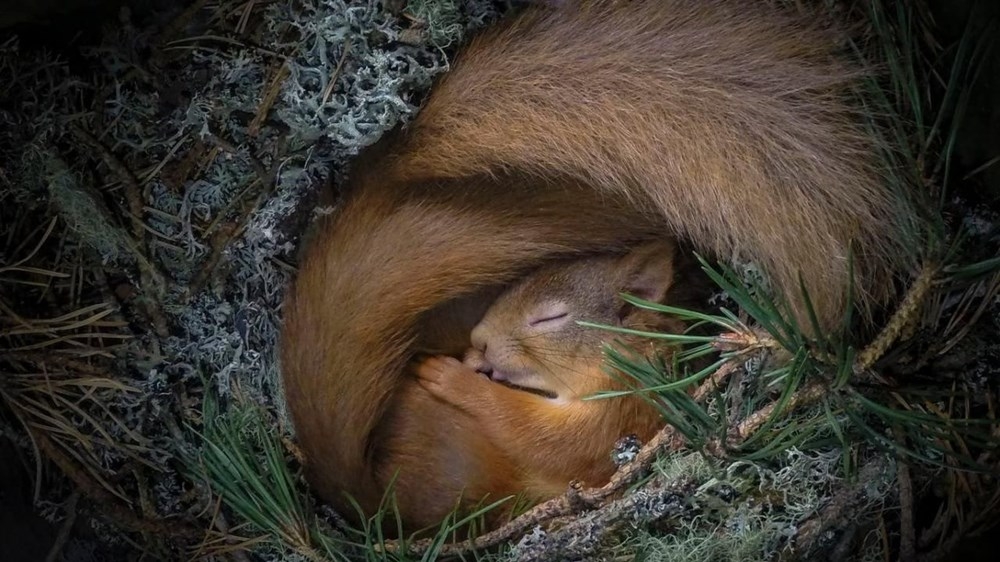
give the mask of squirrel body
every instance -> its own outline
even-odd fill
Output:
[[[616,440],[631,434],[646,441],[663,423],[654,406],[636,395],[596,400],[584,400],[599,391],[627,389],[624,379],[610,376],[603,363],[605,344],[639,359],[665,356],[672,351],[671,346],[641,338],[578,325],[582,321],[635,330],[678,333],[684,330],[683,323],[673,318],[626,304],[619,296],[623,291],[653,302],[689,303],[679,293],[693,294],[689,287],[673,290],[678,281],[688,280],[676,272],[675,245],[669,240],[660,240],[639,245],[624,254],[605,254],[554,263],[537,270],[500,295],[471,333],[472,346],[462,363],[446,356],[426,359],[416,369],[420,385],[436,397],[466,413],[476,421],[481,434],[494,443],[516,465],[523,481],[520,488],[530,490],[534,497],[549,497],[564,492],[573,479],[590,486],[602,485],[615,469],[609,455]]]
[[[836,325],[845,309],[851,280],[863,308],[884,302],[902,268],[904,238],[895,201],[884,184],[876,142],[848,101],[862,71],[839,56],[841,35],[810,17],[764,2],[750,4],[737,0],[582,0],[553,7],[532,6],[473,39],[434,88],[417,117],[355,160],[346,200],[335,215],[323,219],[302,258],[298,279],[286,302],[281,357],[286,400],[306,462],[307,478],[320,495],[350,516],[344,493],[350,493],[367,513],[377,507],[388,482],[386,462],[399,447],[420,458],[422,445],[451,433],[455,445],[437,450],[438,459],[476,445],[477,416],[451,428],[435,417],[435,400],[407,366],[419,350],[457,354],[483,309],[508,283],[556,257],[625,250],[639,240],[676,236],[705,254],[755,261],[769,276],[774,289],[800,322],[809,316],[799,287],[805,287],[821,329]],[[502,476],[472,465],[452,468],[452,482]],[[419,489],[403,519],[417,527],[421,520]]]
[[[603,368],[603,345],[613,343],[623,352],[657,357],[672,350],[644,339],[578,326],[580,320],[639,330],[681,331],[684,325],[675,319],[626,305],[618,296],[623,290],[659,303],[667,300],[675,283],[675,245],[664,240],[639,245],[625,253],[580,257],[543,266],[500,294],[471,333],[472,348],[467,350],[464,362],[448,355],[426,357],[413,366],[417,384],[402,385],[384,437],[383,478],[394,477],[396,498],[403,520],[430,527],[458,506],[465,513],[484,502],[506,499],[510,502],[488,515],[487,521],[497,521],[518,507],[517,498],[533,502],[562,494],[573,480],[592,487],[604,483],[615,470],[610,454],[617,439],[631,435],[647,441],[663,423],[656,409],[638,395],[595,400],[583,400],[598,391],[626,389],[622,381],[610,376]]]
[[[419,198],[389,190],[370,189],[358,193],[334,214],[323,218],[304,258],[293,293],[288,300],[282,344],[282,367],[285,395],[312,487],[346,516],[357,515],[344,493],[349,493],[368,517],[376,510],[393,478],[401,518],[410,530],[432,525],[456,507],[457,496],[482,497],[469,483],[482,482],[484,491],[516,489],[501,467],[511,465],[493,448],[484,448],[475,420],[458,415],[441,416],[442,404],[421,387],[408,366],[417,349],[460,354],[466,350],[484,295],[494,296],[504,285],[556,255],[568,256],[627,249],[633,241],[648,239],[664,227],[655,217],[645,220],[628,213],[626,202],[599,196],[586,186],[567,183],[557,185],[525,177],[507,178],[512,188],[488,197],[478,190],[492,187],[492,179],[443,181],[419,188]],[[588,224],[585,242],[576,229]],[[429,321],[437,329],[423,330]]]

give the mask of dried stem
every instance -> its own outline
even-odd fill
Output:
[[[287,63],[281,62],[277,62],[272,79],[268,84],[265,90],[264,94],[255,114],[247,129],[247,134],[251,137],[257,137],[261,127],[265,121],[274,103],[280,94],[282,85],[290,72]]]
[[[132,226],[134,241],[133,253],[139,266],[141,277],[140,290],[147,296],[143,300],[143,309],[151,321],[156,334],[162,337],[169,335],[168,322],[160,304],[160,299],[165,292],[167,285],[165,276],[152,260],[146,242],[146,228],[143,222],[144,209],[142,191],[139,181],[129,168],[108,148],[97,138],[77,124],[72,122],[70,129],[74,136],[93,151],[115,176],[122,182],[128,206],[129,219]]]
[[[77,463],[61,452],[57,446],[53,444],[43,432],[29,430],[33,439],[37,445],[39,452],[58,466],[61,471],[74,483],[75,487],[89,499],[99,504],[101,514],[112,519],[123,528],[136,532],[157,534],[163,536],[170,536],[189,541],[197,540],[200,534],[197,530],[174,520],[166,519],[145,519],[135,513],[109,492],[91,478]]]
[[[905,330],[917,320],[921,309],[932,287],[939,269],[937,265],[929,262],[924,265],[920,273],[911,285],[906,295],[886,325],[880,332],[873,342],[858,354],[854,367],[854,372],[859,374],[869,370],[879,359],[883,357],[889,348]]]

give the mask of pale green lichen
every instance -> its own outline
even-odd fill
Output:
[[[838,468],[843,454],[838,450],[804,452],[789,448],[776,463],[734,462],[711,479],[702,471],[699,475],[705,482],[694,497],[702,510],[700,516],[678,520],[678,526],[669,533],[655,533],[639,530],[627,546],[637,552],[639,559],[658,562],[734,562],[771,560],[790,548],[789,542],[795,535],[801,524],[827,506],[841,479]],[[884,471],[865,484],[858,511],[863,512],[879,506],[893,494],[894,473]],[[692,469],[676,465],[670,473],[675,475]]]
[[[59,215],[73,230],[80,241],[95,251],[103,262],[116,261],[124,257],[126,263],[131,263],[132,242],[130,237],[121,226],[113,222],[113,215],[93,188],[82,183],[79,175],[70,170],[62,160],[53,154],[49,153],[40,156],[42,173],[41,180],[48,189],[49,195]]]

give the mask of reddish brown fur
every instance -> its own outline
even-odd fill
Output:
[[[823,326],[835,324],[844,308],[849,246],[855,243],[855,283],[865,303],[879,302],[888,294],[902,237],[873,155],[873,144],[843,99],[860,72],[836,57],[838,35],[765,3],[752,4],[739,0],[654,0],[623,2],[597,0],[555,9],[534,7],[472,41],[408,128],[373,149],[353,173],[350,199],[310,245],[287,307],[282,356],[286,396],[312,482],[321,495],[346,511],[341,492],[351,492],[369,510],[384,490],[386,442],[411,434],[414,458],[452,428],[433,427],[434,410],[401,410],[402,402],[425,403],[404,366],[417,347],[454,346],[437,337],[416,340],[419,330],[453,300],[499,284],[558,253],[613,249],[652,230],[676,232],[705,253],[756,260],[803,319],[797,284],[800,272]],[[463,474],[423,475],[428,488],[450,478],[453,484],[482,469],[470,466]],[[441,449],[462,452],[476,440]]]
[[[582,178],[599,189],[621,194],[662,213],[678,233],[714,255],[755,260],[767,273],[800,313],[799,273],[825,326],[832,325],[844,309],[850,242],[855,242],[856,286],[864,303],[884,299],[899,255],[900,234],[872,143],[846,99],[862,72],[836,56],[842,36],[820,27],[815,18],[792,14],[761,2],[710,0],[652,0],[631,2],[594,1],[555,10],[535,9],[471,41],[439,84],[390,157],[391,174],[398,178],[451,177],[510,169]]]
[[[516,468],[513,476],[520,479],[513,491],[527,490],[532,498],[550,497],[564,491],[573,479],[592,486],[604,483],[614,470],[609,454],[616,440],[631,433],[646,441],[663,423],[654,407],[638,395],[599,400],[582,400],[598,391],[624,389],[623,382],[606,374],[602,354],[604,344],[613,343],[621,352],[663,356],[669,349],[650,340],[579,326],[578,321],[662,332],[680,332],[684,326],[675,319],[626,305],[618,296],[623,291],[654,301],[688,305],[668,297],[675,279],[674,245],[666,240],[640,246],[625,255],[601,255],[548,266],[526,278],[500,296],[471,333],[474,348],[464,364],[450,358],[431,358],[417,369],[421,385],[437,397],[476,420],[477,433],[491,441]],[[488,371],[494,382],[476,373],[473,368]],[[533,391],[516,390],[506,384]]]
[[[437,416],[442,405],[427,405],[415,380],[403,376],[422,316],[438,305],[482,287],[492,287],[555,254],[621,248],[630,240],[649,236],[663,226],[631,216],[624,205],[574,185],[555,185],[519,178],[510,190],[486,198],[478,191],[486,180],[435,184],[436,193],[417,200],[376,188],[363,190],[322,226],[304,257],[297,283],[286,305],[282,357],[285,392],[301,448],[307,453],[310,480],[319,493],[349,515],[351,510],[341,493],[350,492],[369,514],[380,500],[391,475],[385,471],[387,457],[404,464],[411,458],[414,466],[396,492],[413,526],[449,512],[456,498],[447,491],[461,489],[479,469],[447,474],[418,472],[422,462],[437,467],[434,455],[465,455],[479,431],[459,431]],[[578,227],[587,224],[587,240],[581,240]],[[467,340],[471,324],[458,328]],[[404,495],[409,489],[419,501],[410,502]]]

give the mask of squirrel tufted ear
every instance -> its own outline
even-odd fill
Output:
[[[633,249],[621,259],[625,274],[623,292],[645,300],[660,303],[664,300],[675,279],[675,259],[677,248],[673,241],[660,240],[643,244]]]

